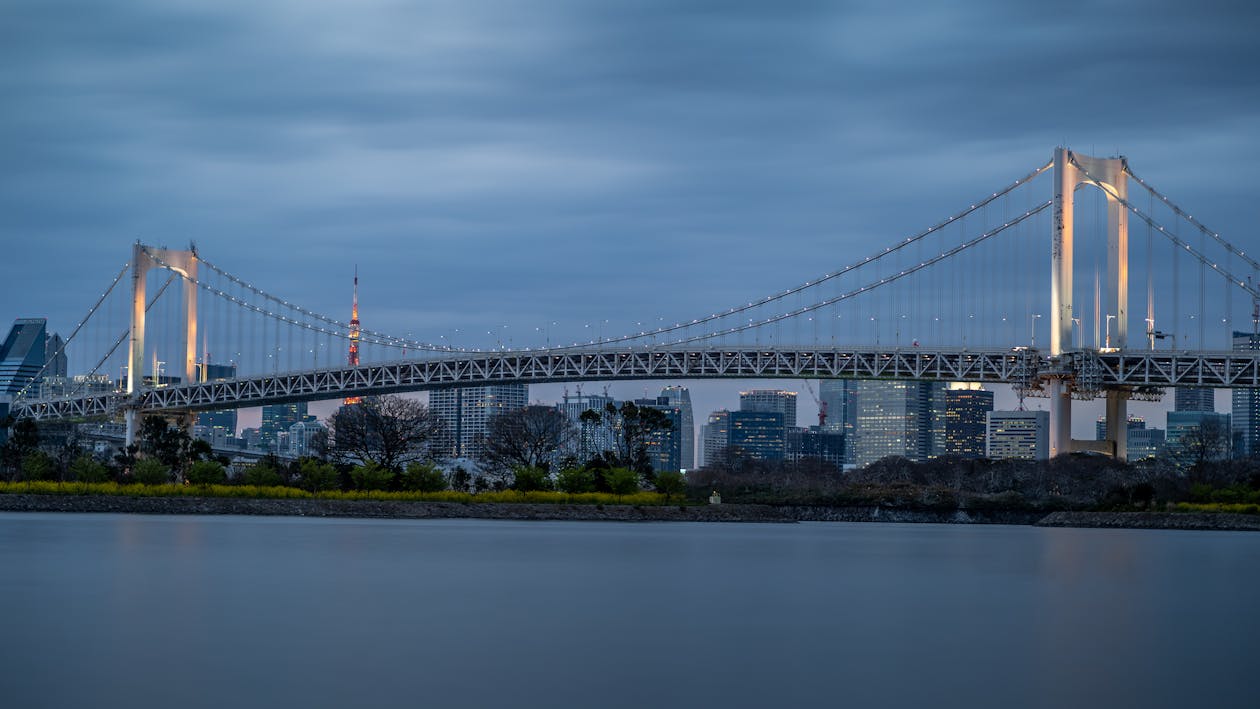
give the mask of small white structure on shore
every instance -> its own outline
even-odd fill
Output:
[[[714,505],[721,504],[721,496],[715,489],[709,497],[709,503]]]

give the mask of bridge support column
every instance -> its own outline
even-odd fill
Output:
[[[197,255],[195,250],[180,251],[149,248],[138,241],[134,244],[131,262],[132,272],[132,310],[130,328],[127,381],[126,392],[134,399],[144,388],[144,374],[146,319],[148,306],[146,277],[153,267],[166,268],[184,277],[183,291],[184,307],[184,341],[182,370],[182,382],[190,383],[196,380],[196,353],[198,286],[193,281],[197,276]],[[129,408],[126,413],[126,445],[133,444],[137,429],[135,408]],[[155,386],[159,374],[156,370],[153,374]]]
[[[1128,229],[1127,210],[1116,198],[1127,199],[1127,177],[1124,158],[1098,158],[1075,154],[1062,147],[1055,149],[1053,160],[1054,174],[1051,269],[1050,355],[1053,360],[1080,345],[1073,343],[1073,304],[1074,191],[1083,184],[1095,185],[1104,191],[1108,204],[1107,244],[1109,281],[1105,300],[1109,312],[1104,313],[1108,324],[1115,319],[1115,328],[1108,328],[1109,340],[1106,346],[1115,349],[1124,349],[1127,339],[1128,295]],[[1050,408],[1050,457],[1071,452],[1074,448],[1071,436],[1071,396],[1073,381],[1056,377],[1049,382]],[[1127,443],[1127,391],[1108,391],[1107,396],[1108,440],[1114,444],[1113,454],[1123,460]],[[1087,449],[1083,441],[1080,449]]]
[[[138,418],[138,412],[133,408],[129,408],[124,412],[125,430],[124,446],[129,446],[134,444],[138,430],[137,422]]]
[[[1128,392],[1119,390],[1107,390],[1106,395],[1106,414],[1105,418],[1106,432],[1106,440],[1112,444],[1114,457],[1118,460],[1127,460],[1127,402]]]

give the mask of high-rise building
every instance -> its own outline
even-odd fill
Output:
[[[702,442],[700,466],[703,467],[711,465],[718,461],[722,453],[729,444],[729,426],[730,410],[718,410],[709,414],[707,422],[702,427]]]
[[[1211,412],[1215,410],[1215,389],[1203,387],[1176,387],[1174,393],[1174,411],[1183,412]]]
[[[797,419],[797,393],[783,390],[752,390],[740,393],[740,410],[746,412],[776,412],[782,415],[784,428],[795,428]]]
[[[1260,455],[1260,389],[1250,388],[1234,388],[1232,392],[1232,443],[1235,457],[1248,457]],[[1260,337],[1255,334],[1234,331],[1232,343],[1234,351],[1253,351],[1260,350]]]
[[[616,450],[616,426],[604,416],[609,403],[616,409],[619,403],[610,396],[585,394],[569,395],[566,389],[562,402],[555,406],[572,423],[577,432],[572,450],[565,453],[576,456],[583,463],[605,451]],[[582,417],[588,410],[599,414],[598,420],[590,416]]]
[[[728,446],[732,453],[762,460],[784,460],[786,452],[786,429],[783,422],[785,416],[779,411],[752,411],[742,410],[729,413]]]
[[[1160,455],[1164,451],[1165,441],[1165,430],[1156,428],[1148,428],[1144,419],[1136,416],[1128,416],[1126,455],[1128,461],[1136,461]],[[1099,417],[1096,422],[1096,440],[1102,441],[1107,440],[1107,429],[1105,417]]]
[[[1229,458],[1232,446],[1231,436],[1232,428],[1230,414],[1200,411],[1167,412],[1166,452],[1175,461],[1186,466],[1201,461],[1223,460]]]
[[[787,430],[786,451],[786,460],[797,461],[808,458],[818,458],[841,469],[845,464],[846,454],[846,435],[842,432],[831,430],[825,427],[813,426],[806,428],[796,428]]]
[[[436,390],[430,393],[430,410],[443,422],[445,429],[443,443],[436,449],[454,458],[480,458],[485,452],[485,437],[489,420],[497,415],[525,407],[528,403],[528,384],[506,384],[475,387],[462,387]]]
[[[686,387],[678,385],[672,385],[664,387],[660,396],[668,399],[670,404],[678,408],[680,418],[679,422],[681,469],[691,469],[696,467],[695,448],[695,427],[692,406],[689,392]]]
[[[47,354],[46,320],[42,318],[21,318],[16,320],[0,348],[0,397],[7,396],[11,398],[33,383],[44,368]]]
[[[864,466],[888,456],[900,456],[919,462],[944,454],[945,449],[945,399],[946,386],[944,382],[888,381],[859,381],[854,461],[856,465]]]
[[[845,445],[847,458],[845,463],[853,463],[854,447],[850,444],[854,441],[857,422],[858,400],[858,384],[857,380],[839,379],[822,379],[819,385],[819,399],[827,408],[827,418],[824,427],[829,431],[843,434],[849,445]]]
[[[1043,460],[1049,457],[1049,411],[993,411],[987,415],[987,457],[994,459],[1016,459]]]
[[[44,373],[44,377],[58,377],[64,379],[68,377],[68,359],[66,351],[66,341],[57,333],[52,333],[47,336],[45,348],[46,353],[45,358],[46,365]]]
[[[269,451],[278,452],[283,452],[287,445],[288,432],[293,425],[300,422],[315,422],[315,417],[308,414],[307,402],[296,402],[294,403],[267,405],[262,407],[261,422],[259,429],[259,447]]]
[[[993,410],[994,402],[994,393],[983,389],[979,384],[951,384],[945,393],[944,454],[966,458],[985,458],[986,450],[987,414]]]
[[[659,472],[669,470],[676,471],[684,469],[682,447],[683,429],[681,404],[672,402],[669,397],[662,397],[637,399],[632,402],[639,408],[650,408],[658,410],[665,414],[670,423],[669,429],[655,431],[647,440],[647,452],[654,471]]]
[[[313,421],[300,421],[289,427],[286,444],[288,456],[296,458],[313,455],[312,442],[315,437],[325,431],[325,427],[320,423]]]
[[[235,438],[238,424],[237,409],[223,409],[197,413],[196,417],[194,431],[202,430],[206,438],[217,445],[224,445],[229,438]],[[235,364],[210,364],[197,363],[195,370],[197,381],[202,382],[235,378],[237,370]]]

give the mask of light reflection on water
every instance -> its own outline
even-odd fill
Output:
[[[282,518],[0,514],[0,593],[6,608],[0,643],[4,706],[541,706],[1215,706],[1252,706],[1244,682],[1260,653],[1260,614],[1252,610],[1260,576],[1260,534],[878,524],[739,525],[735,524],[338,520]]]

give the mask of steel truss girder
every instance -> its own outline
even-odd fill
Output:
[[[1035,350],[972,350],[912,348],[883,349],[762,347],[738,348],[549,351],[486,353],[295,372],[147,389],[131,397],[121,393],[18,402],[13,408],[14,416],[38,419],[92,418],[112,415],[131,407],[143,413],[207,410],[430,390],[454,386],[647,379],[770,378],[829,378],[914,380],[1028,384],[1048,375],[1071,380],[1087,370],[1100,387],[1147,386],[1260,387],[1260,353],[1067,352],[1055,362]]]

